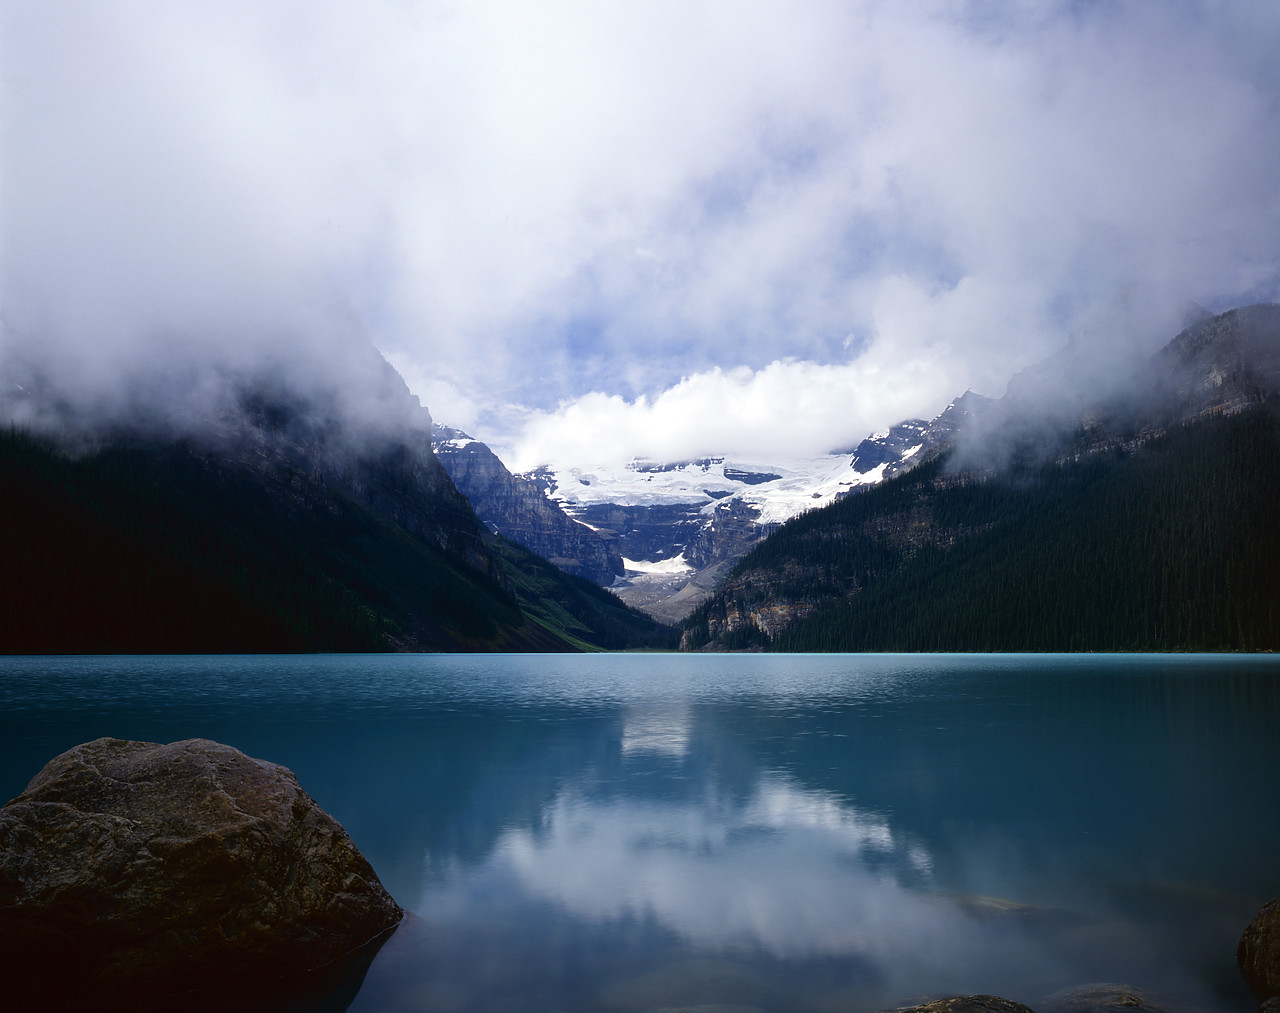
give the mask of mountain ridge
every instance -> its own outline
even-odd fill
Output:
[[[358,402],[373,414],[351,413],[343,393],[269,373],[235,377],[175,426],[165,415],[127,413],[110,421],[80,414],[46,397],[47,383],[16,383],[5,400],[13,423],[0,437],[0,476],[6,490],[9,521],[0,533],[7,578],[0,594],[0,649],[11,653],[438,650],[569,651],[669,646],[671,634],[588,581],[563,573],[522,547],[489,533],[430,450],[431,417],[386,364],[371,368],[385,386],[382,400]]]
[[[607,584],[598,566],[591,576],[625,601],[664,622],[680,622],[709,595],[735,561],[788,518],[862,489],[909,469],[955,435],[966,420],[985,411],[992,400],[970,391],[959,396],[932,420],[909,420],[867,437],[852,448],[784,465],[718,455],[668,463],[634,459],[623,468],[540,468],[513,476],[484,443],[448,426],[436,425],[436,451],[462,489],[473,493],[479,514],[495,530],[528,530],[529,496],[535,489],[560,512],[615,545],[621,564]],[[544,555],[557,556],[556,542],[528,534],[514,536]]]
[[[916,467],[857,496],[796,518],[753,548],[684,626],[684,649],[913,650],[1257,649],[1277,646],[1277,593],[1258,575],[1257,558],[1280,566],[1280,552],[1269,533],[1280,466],[1280,428],[1274,426],[1280,394],[1280,307],[1266,304],[1222,313],[1185,329],[1147,363],[1144,385],[1126,400],[1112,391],[1077,400],[1078,415],[1066,429],[1027,409],[1028,398],[1019,381]],[[1227,587],[1238,613],[1255,617],[1250,629],[1178,632],[1164,626],[1160,635],[1108,626],[1101,613],[1128,605],[1098,600],[1103,583],[1119,596],[1125,581],[1097,558],[1102,544],[1134,572],[1133,592],[1176,612],[1179,597],[1216,616],[1216,604],[1203,601],[1200,582]],[[1027,627],[977,639],[964,630],[990,627],[970,603],[985,599],[990,611],[1036,619],[1024,610],[1046,585],[1059,588],[1041,620],[1075,614],[1080,627],[1043,640]],[[1236,585],[1208,579],[1216,563],[1254,576]],[[976,558],[993,574],[1006,574],[1022,597],[992,587]],[[1045,489],[1075,497],[1076,513],[1064,512]],[[930,609],[939,625],[954,624],[949,639],[928,633]],[[1238,530],[1219,504],[1233,501],[1243,517]],[[1092,602],[1099,615],[1079,619],[1076,602]],[[1060,581],[1061,569],[1082,574],[1075,583]],[[1194,560],[1171,571],[1161,559]],[[1092,525],[1087,516],[1096,510],[1110,520]],[[1045,570],[1038,575],[1023,561],[1034,557]],[[1118,501],[1114,489],[1128,489],[1133,502]],[[1163,621],[1157,612],[1145,618],[1152,631]],[[1093,642],[1079,632],[1087,627],[1100,632]],[[1054,554],[1050,545],[1072,545]],[[1232,440],[1247,448],[1242,458]]]

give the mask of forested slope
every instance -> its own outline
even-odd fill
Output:
[[[362,497],[321,474],[270,475],[229,457],[178,444],[119,441],[75,457],[36,437],[12,429],[0,436],[0,488],[4,489],[5,522],[0,531],[4,579],[0,588],[0,650],[7,653],[450,650],[567,650],[671,645],[671,633],[598,589],[560,573],[526,550],[487,536],[474,519],[432,514],[455,509],[450,500],[412,505],[390,459],[379,466],[381,486]],[[411,507],[419,511],[414,532],[397,518]],[[437,529],[452,532],[441,543],[426,534]]]
[[[945,456],[877,488],[792,521],[748,554],[721,590],[686,623],[686,648],[763,648],[787,651],[936,651],[1269,650],[1280,647],[1280,515],[1280,413],[1274,401],[1235,415],[1181,425],[1135,448],[1112,447],[1067,463],[1048,463],[982,476],[949,473]]]

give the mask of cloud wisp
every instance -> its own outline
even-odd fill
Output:
[[[341,380],[351,345],[375,344],[442,420],[467,428],[525,464],[550,455],[684,457],[745,447],[814,454],[907,416],[932,414],[967,387],[998,394],[1010,374],[1085,333],[1099,350],[1142,348],[1171,335],[1187,300],[1210,305],[1280,299],[1280,75],[1272,56],[1280,19],[1273,5],[1200,2],[1043,3],[697,3],[189,2],[11,0],[0,14],[0,176],[3,348],[6,361],[36,362],[82,400],[97,401],[161,363],[288,363]]]

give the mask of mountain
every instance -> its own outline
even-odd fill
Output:
[[[707,598],[738,558],[787,519],[873,485],[905,469],[954,436],[962,421],[983,412],[990,400],[968,392],[932,420],[910,420],[868,437],[850,450],[779,462],[714,456],[673,463],[634,460],[619,468],[540,468],[519,477],[540,487],[567,515],[616,540],[626,570],[610,588],[624,601],[666,622],[679,622]]]
[[[177,397],[104,420],[81,415],[47,378],[24,376],[4,390],[4,407],[16,422],[0,438],[0,479],[6,492],[6,523],[0,533],[6,578],[0,593],[0,650],[10,653],[439,650],[578,650],[670,645],[670,633],[584,579],[565,574],[526,549],[488,532],[430,450],[430,415],[385,363],[372,370],[371,398],[276,375],[202,377],[207,398]]]
[[[1157,396],[1167,402],[1172,412],[1183,417],[1230,413],[1258,403],[1280,389],[1280,307],[1271,303],[1246,307],[1206,319],[1180,333],[1155,359]]]
[[[606,588],[625,571],[615,536],[571,519],[559,505],[545,496],[540,483],[511,474],[489,447],[460,430],[433,423],[431,440],[433,452],[458,489],[468,498],[477,516],[493,531],[523,545],[568,573],[581,575]]]
[[[903,473],[929,457],[939,447],[949,445],[963,427],[985,417],[993,403],[991,399],[968,390],[931,421],[907,420],[863,440],[850,452],[849,466],[854,472],[884,480]]]
[[[861,494],[795,518],[752,549],[686,623],[682,643],[688,649],[864,650],[1270,650],[1280,646],[1280,589],[1273,579],[1280,562],[1280,534],[1275,523],[1275,492],[1280,483],[1280,306],[1265,305],[1230,311],[1190,326],[1137,370],[1127,393],[1120,384],[1096,389],[1061,364],[1014,378],[1004,399],[986,406],[915,467]],[[1046,377],[1058,391],[1046,414],[1033,410]]]

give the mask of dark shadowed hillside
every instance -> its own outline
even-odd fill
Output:
[[[548,651],[670,646],[673,634],[589,583],[562,573],[527,550],[489,534],[431,453],[426,437],[431,419],[414,403],[406,424],[365,430],[348,425],[323,399],[262,387],[242,390],[234,409],[182,439],[160,436],[154,427],[128,428],[59,443],[11,427],[0,439],[0,486],[5,492],[5,521],[0,538],[5,577],[0,594],[0,650],[7,653],[448,650]]]
[[[980,482],[949,476],[940,460],[883,486],[792,522],[752,552],[718,595],[688,623],[685,646],[760,647],[789,651],[909,651],[1272,650],[1280,647],[1280,532],[1275,522],[1280,473],[1280,419],[1274,406],[1227,419],[1202,422],[1167,435],[1133,456],[1114,451],[1068,465],[1049,465]]]
[[[982,433],[999,454],[977,457],[973,431],[965,442],[892,481],[791,521],[747,554],[711,600],[687,621],[682,645],[690,649],[765,649],[803,651],[1252,651],[1280,649],[1280,530],[1276,523],[1280,476],[1280,415],[1275,364],[1280,345],[1280,311],[1275,307],[1253,307],[1207,320],[1184,332],[1154,361],[1147,386],[1127,404],[1079,402],[1076,426],[1066,430],[1029,425],[1020,405],[1006,403],[982,420],[988,428],[1005,416],[1004,428]]]

